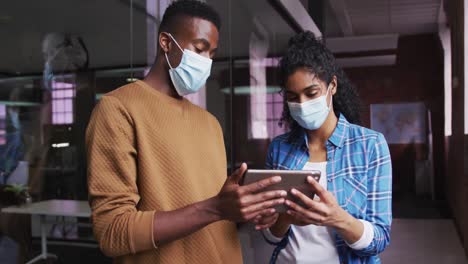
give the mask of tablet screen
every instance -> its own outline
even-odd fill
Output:
[[[262,192],[272,190],[284,190],[288,192],[287,199],[292,201],[298,204],[303,207],[306,207],[301,201],[291,194],[290,190],[294,188],[298,190],[306,195],[313,200],[315,193],[315,191],[307,181],[307,177],[311,176],[317,181],[319,181],[321,173],[317,170],[296,170],[298,171],[290,170],[247,170],[242,180],[241,185],[248,185],[264,179],[266,179],[275,176],[281,176],[282,180],[280,183],[267,187],[258,192]],[[288,209],[286,205],[281,205],[274,208],[279,212],[284,212]]]

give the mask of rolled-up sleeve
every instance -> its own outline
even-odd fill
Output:
[[[358,250],[354,249],[353,250],[358,256],[367,256],[376,255],[382,252],[390,243],[390,234],[392,218],[392,170],[390,152],[386,141],[383,135],[379,134],[370,155],[368,170],[368,178],[367,187],[368,191],[367,198],[367,202],[366,221],[372,224],[374,236],[372,241],[367,247]]]

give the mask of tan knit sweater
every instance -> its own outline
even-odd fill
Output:
[[[226,179],[226,158],[222,131],[216,119],[209,113],[185,100],[178,100],[158,92],[143,82],[139,81],[120,88],[102,97],[94,111],[87,132],[88,182],[94,232],[102,250],[107,255],[115,257],[115,263],[242,263],[241,251],[235,224],[227,221],[216,222],[184,238],[155,249],[152,241],[153,216],[156,211],[168,211],[177,209],[214,196],[218,193]]]

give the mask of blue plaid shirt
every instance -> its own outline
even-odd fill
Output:
[[[391,160],[388,146],[382,134],[348,122],[342,114],[335,130],[326,143],[327,153],[327,181],[328,191],[334,194],[340,206],[357,219],[362,219],[371,223],[374,228],[374,239],[367,248],[360,250],[355,250],[349,247],[341,237],[334,231],[336,245],[341,263],[353,264],[362,263],[381,263],[378,254],[384,250],[390,243],[390,233],[392,218],[392,175]],[[309,159],[308,140],[304,130],[298,130],[276,137],[269,147],[266,165],[266,169],[291,170],[301,170]],[[278,243],[272,257],[272,261],[287,244],[290,231],[287,236]]]

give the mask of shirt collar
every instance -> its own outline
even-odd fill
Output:
[[[344,144],[346,137],[347,139],[349,127],[350,124],[344,116],[344,115],[340,114],[337,125],[331,136],[329,137],[328,141],[340,149]],[[305,129],[301,128],[300,129],[300,133],[298,133],[303,135],[298,137],[297,138],[296,143],[303,145],[308,148],[308,139],[307,134]]]

